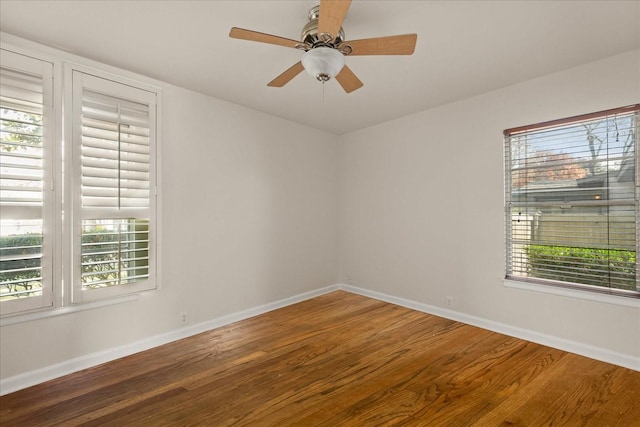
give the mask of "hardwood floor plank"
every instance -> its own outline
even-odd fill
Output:
[[[640,385],[640,376],[638,372],[618,367],[568,353],[560,362],[542,373],[538,379],[525,384],[521,393],[510,396],[494,411],[485,415],[483,422],[496,422],[500,420],[506,420],[514,425],[564,425],[568,424],[601,426],[605,425],[636,426],[640,425],[640,407],[637,402]]]
[[[640,406],[636,404],[640,387],[640,373],[438,317],[342,291],[338,291],[66,376],[0,398],[0,421],[3,426],[102,426],[165,426],[186,425],[221,426],[425,426],[491,426],[602,425],[640,426]]]

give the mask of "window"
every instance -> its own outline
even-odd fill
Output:
[[[640,241],[637,227],[639,215],[638,201],[639,188],[637,145],[640,105],[627,107],[529,126],[505,130],[506,223],[507,253],[506,277],[510,279],[632,297],[640,297],[637,254]]]
[[[118,83],[74,70],[72,74],[73,88],[73,126],[72,147],[74,167],[73,185],[74,229],[74,272],[72,299],[76,302],[150,289],[154,287],[154,210],[155,171],[153,166],[155,131],[155,93]]]
[[[53,195],[51,189],[53,165],[52,88],[53,64],[3,50],[0,53],[0,127],[0,299],[4,314],[52,306],[53,204]]]
[[[54,79],[61,62],[41,60],[6,49],[0,49],[0,128],[0,307],[2,316],[55,308],[136,293],[156,288],[156,127],[157,89],[77,65],[65,65],[64,79]],[[65,139],[60,131],[65,122]]]

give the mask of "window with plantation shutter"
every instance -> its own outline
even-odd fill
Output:
[[[52,217],[53,209],[52,182],[53,156],[51,143],[52,135],[50,122],[53,110],[52,104],[52,64],[5,50],[0,50],[0,210],[0,301],[3,315],[52,305],[52,259],[53,235]]]
[[[140,75],[132,79],[105,72],[101,69],[68,62],[58,54],[0,41],[0,325],[4,325],[132,300],[132,295],[157,288],[157,113],[160,88]]]
[[[627,107],[534,125],[505,130],[506,226],[507,263],[506,276],[510,279],[638,298],[640,294],[637,253],[640,244],[638,223],[639,213],[638,199],[640,194],[637,151],[640,104]]]
[[[75,259],[73,301],[82,301],[146,290],[154,288],[155,250],[154,246],[155,214],[155,93],[73,70],[73,155],[76,173],[74,179]]]

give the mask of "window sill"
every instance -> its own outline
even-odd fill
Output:
[[[20,323],[68,314],[114,305],[127,302],[138,300],[138,295],[135,294],[88,303],[55,308],[22,314],[8,315],[6,317],[0,318],[0,327]]]
[[[535,292],[591,301],[629,307],[640,308],[640,299],[606,294],[589,292],[543,285],[528,283],[507,279],[503,279],[504,286],[510,288],[518,289]]]

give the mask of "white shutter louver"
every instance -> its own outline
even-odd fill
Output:
[[[639,295],[636,255],[638,244],[637,218],[638,214],[637,195],[638,189],[636,149],[638,130],[638,113],[639,105],[538,125],[505,131],[505,141],[507,188],[506,196],[507,252],[507,278],[586,289],[630,296]]]

